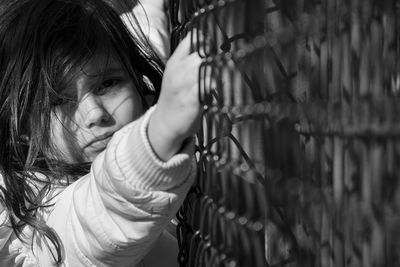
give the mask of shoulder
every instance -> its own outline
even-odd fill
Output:
[[[140,29],[148,40],[155,51],[162,60],[166,62],[170,55],[170,26],[168,14],[168,9],[165,1],[161,0],[143,0],[129,11],[122,13],[121,18],[130,31],[135,35],[137,31],[136,27],[140,27]],[[140,26],[135,25],[135,19]]]

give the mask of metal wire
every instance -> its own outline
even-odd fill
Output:
[[[400,203],[399,168],[397,163],[400,159],[400,106],[397,101],[400,94],[399,50],[400,4],[395,0],[322,0],[318,1],[256,0],[194,0],[188,1],[172,0],[170,5],[173,29],[171,46],[173,50],[187,32],[200,42],[192,47],[204,60],[199,72],[199,98],[205,109],[202,126],[197,136],[198,177],[178,215],[179,262],[181,266],[308,266],[400,266],[400,231],[396,229],[400,222]]]

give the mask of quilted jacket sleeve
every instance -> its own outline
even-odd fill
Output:
[[[90,174],[82,178],[70,186],[59,195],[55,205],[48,219],[48,224],[56,230],[62,241],[65,248],[66,262],[68,266],[135,266],[152,248],[166,225],[176,213],[193,181],[195,169],[193,158],[193,143],[189,142],[182,150],[167,162],[163,162],[154,154],[147,138],[146,129],[152,109],[140,119],[130,124],[114,135],[106,150],[97,157],[92,166]],[[44,252],[43,261],[47,257]]]

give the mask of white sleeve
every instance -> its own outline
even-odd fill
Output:
[[[194,179],[195,165],[193,158],[193,143],[187,144],[180,152],[166,162],[161,161],[153,152],[147,137],[147,125],[152,109],[140,119],[126,126],[114,135],[106,150],[97,157],[92,166],[90,174],[82,178],[67,188],[59,195],[53,210],[47,221],[48,225],[54,228],[62,241],[64,246],[67,266],[136,266],[153,247],[166,225],[176,213],[183,201]]]
[[[13,230],[8,224],[7,212],[3,205],[0,204],[0,220],[1,224],[0,229],[0,266],[11,266],[17,262],[16,257],[17,259],[18,253],[19,254],[17,249],[13,249],[11,245],[13,240],[17,239],[14,233],[13,234]]]
[[[24,226],[21,230],[21,234],[18,238],[13,229],[10,222],[8,217],[9,213],[4,206],[0,203],[0,266],[15,266],[34,267],[38,265],[37,259],[32,253],[31,246],[33,233],[32,228],[28,226]],[[0,181],[2,178],[0,174]]]
[[[121,14],[121,18],[131,31],[131,32],[135,34],[135,30],[132,28],[137,27],[132,21],[132,14],[133,13],[138,20],[138,22],[144,34],[148,39],[153,48],[158,54],[161,59],[166,62],[170,55],[170,26],[168,14],[168,10],[166,4],[164,0],[141,0],[132,10],[132,13],[127,13]]]

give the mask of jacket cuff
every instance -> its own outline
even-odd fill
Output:
[[[153,150],[148,137],[147,131],[150,118],[155,108],[156,107],[152,107],[138,120],[128,126],[128,129],[123,130],[128,132],[122,137],[115,150],[116,161],[120,168],[126,179],[134,179],[134,183],[130,184],[135,188],[141,190],[171,190],[183,184],[188,179],[192,170],[192,163],[194,151],[194,140],[192,139],[184,144],[180,151],[166,162],[162,161]]]

